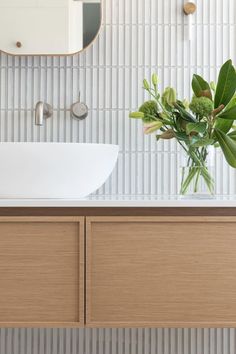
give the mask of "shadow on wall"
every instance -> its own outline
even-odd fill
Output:
[[[97,34],[100,27],[101,21],[100,15],[101,9],[101,5],[98,3],[84,3],[83,6],[83,20],[84,18],[83,24],[84,22],[83,29],[83,46],[84,48],[88,46],[94,39]]]

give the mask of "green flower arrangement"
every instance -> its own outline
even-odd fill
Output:
[[[142,119],[144,126],[144,133],[148,134],[155,133],[157,141],[162,139],[176,139],[188,156],[188,163],[189,171],[188,176],[182,179],[180,194],[186,194],[191,183],[194,183],[194,192],[198,192],[200,176],[204,180],[209,192],[213,195],[214,187],[214,180],[210,174],[207,164],[208,148],[210,145],[221,149],[229,165],[236,169],[236,131],[234,125],[234,120],[236,120],[236,71],[230,59],[220,69],[217,85],[212,82],[210,84],[197,74],[193,74],[192,83],[193,96],[190,103],[178,99],[175,89],[171,87],[167,87],[161,94],[158,87],[159,82],[157,74],[153,74],[150,84],[145,78],[143,81],[143,88],[150,94],[150,100],[143,103],[137,112],[130,113],[130,118],[135,119]]]

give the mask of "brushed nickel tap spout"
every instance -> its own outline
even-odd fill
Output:
[[[39,126],[42,126],[43,124],[43,119],[46,119],[51,117],[53,113],[53,109],[52,109],[51,105],[48,104],[41,101],[40,101],[36,104],[35,111],[35,124]]]

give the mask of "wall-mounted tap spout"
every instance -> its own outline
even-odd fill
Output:
[[[41,101],[40,101],[36,104],[35,111],[35,124],[41,126],[43,125],[43,119],[46,119],[52,116],[53,112],[52,106],[48,104]]]

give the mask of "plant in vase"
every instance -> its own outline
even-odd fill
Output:
[[[156,74],[152,75],[151,84],[144,78],[143,85],[144,89],[150,94],[151,100],[144,102],[137,112],[130,113],[130,118],[143,120],[144,126],[144,133],[148,134],[155,133],[157,141],[162,139],[167,140],[172,139],[176,139],[186,154],[188,171],[187,175],[183,173],[180,192],[183,195],[188,193],[190,185],[193,186],[194,193],[198,192],[200,178],[205,184],[206,188],[210,194],[214,194],[214,180],[210,172],[207,162],[209,152],[209,148],[221,148],[222,151],[229,165],[236,168],[236,130],[234,126],[234,121],[236,118],[236,72],[231,60],[228,60],[220,69],[217,85],[212,82],[210,84],[204,80],[201,76],[194,74],[192,80],[192,84],[193,96],[189,105],[186,100],[178,100],[175,88],[167,87],[162,94],[158,90],[158,78]]]

